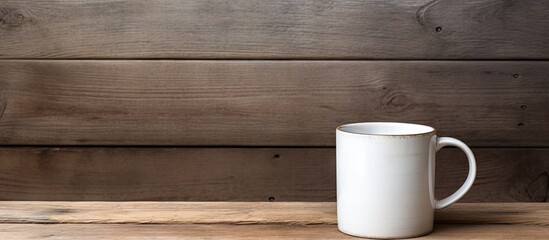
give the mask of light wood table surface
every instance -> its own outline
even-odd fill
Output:
[[[105,202],[7,202],[0,202],[0,239],[259,239],[357,239],[341,233],[337,230],[335,203],[331,202]],[[549,203],[461,203],[437,212],[434,233],[418,239],[549,239]]]

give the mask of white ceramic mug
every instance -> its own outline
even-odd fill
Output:
[[[384,122],[370,122],[349,124],[338,127],[336,131],[337,173],[337,209],[338,227],[341,232],[354,236],[376,238],[402,238],[422,236],[432,232],[433,226],[434,210],[445,208],[460,199],[470,188],[474,181],[476,173],[476,165],[474,155],[468,146],[455,138],[445,137],[437,137],[434,128],[427,126],[415,124]],[[455,146],[464,151],[469,161],[469,173],[465,183],[454,193],[445,199],[439,200],[434,198],[435,160],[436,152],[446,146]]]

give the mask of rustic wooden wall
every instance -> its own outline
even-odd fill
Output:
[[[0,4],[0,200],[221,200],[244,201],[335,201],[335,127],[341,124],[360,121],[404,121],[433,125],[441,135],[458,137],[474,148],[479,168],[476,184],[462,201],[549,201],[549,1],[480,0],[476,1],[428,0],[316,1],[218,0],[162,1],[128,0],[2,0]],[[455,191],[465,178],[467,167],[464,155],[454,148],[440,151],[437,167],[437,196],[442,197]]]

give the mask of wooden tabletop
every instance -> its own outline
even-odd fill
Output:
[[[0,239],[158,239],[255,239],[259,238],[274,239],[354,239],[337,231],[335,203],[289,202],[275,202],[269,203],[261,202],[0,202]],[[428,239],[549,239],[549,203],[463,203],[454,205],[436,213],[436,225],[433,233],[423,238]]]

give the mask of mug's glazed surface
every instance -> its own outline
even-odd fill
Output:
[[[434,210],[445,207],[461,198],[471,186],[475,176],[476,168],[474,164],[474,158],[469,148],[458,140],[450,138],[438,138],[434,129],[423,125],[400,123],[359,123],[340,126],[336,130],[337,160],[337,201],[338,229],[344,233],[355,236],[377,238],[400,238],[421,236],[430,233],[433,228],[433,222]],[[470,174],[465,184],[454,194],[446,199],[439,201],[434,198],[435,160],[436,151],[446,145],[454,145],[464,150],[470,161]]]

